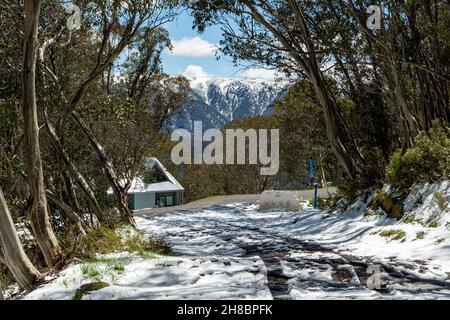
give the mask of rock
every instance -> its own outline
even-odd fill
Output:
[[[104,288],[109,286],[109,284],[104,282],[92,282],[94,283],[83,284],[80,288],[76,290],[72,300],[81,300],[84,294],[88,294],[94,291],[96,291]]]
[[[94,291],[97,291],[104,288],[109,286],[109,284],[104,282],[92,282],[94,283],[90,283],[82,285],[79,289],[82,293],[87,294]]]

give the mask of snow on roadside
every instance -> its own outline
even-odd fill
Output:
[[[396,221],[379,212],[366,210],[370,199],[360,200],[352,205],[344,212],[332,214],[310,208],[297,212],[274,211],[260,212],[258,206],[239,203],[213,206],[203,210],[175,211],[147,218],[136,217],[137,225],[148,235],[169,239],[176,256],[172,257],[139,255],[126,253],[102,256],[96,262],[73,265],[59,274],[56,279],[29,294],[25,299],[71,299],[82,284],[98,281],[107,282],[110,286],[83,296],[82,299],[272,299],[272,294],[269,289],[268,271],[277,266],[268,266],[264,256],[268,254],[277,260],[289,287],[288,298],[301,299],[364,299],[387,298],[376,291],[369,290],[355,272],[354,266],[345,261],[345,256],[351,256],[370,263],[396,268],[404,273],[413,273],[416,279],[424,278],[446,281],[450,278],[450,214],[448,206],[450,198],[450,182],[417,187],[405,202],[407,221]],[[389,298],[448,298],[450,290],[444,290],[439,293],[428,291],[413,295],[403,282],[389,285]],[[304,249],[308,242],[334,252],[318,249],[313,252]],[[396,231],[383,236],[382,231]]]
[[[81,285],[100,281],[108,283],[108,287],[82,295],[82,299],[102,300],[129,299],[135,300],[144,299],[272,299],[271,293],[268,288],[265,267],[261,259],[257,257],[243,258],[231,258],[204,257],[198,258],[151,256],[142,256],[125,252],[124,253],[99,256],[95,262],[72,265],[58,275],[56,279],[27,295],[24,299],[66,300],[74,298],[75,292]]]
[[[345,212],[337,214],[328,214],[312,209],[308,209],[301,213],[293,227],[289,218],[275,227],[280,231],[286,230],[286,226],[290,224],[289,235],[293,238],[305,239],[325,245],[342,252],[360,256],[366,256],[384,259],[394,258],[396,259],[415,260],[420,263],[430,263],[431,275],[449,278],[450,271],[450,181],[443,182],[419,187],[405,201],[405,216],[409,216],[417,220],[408,222],[392,220],[385,215],[368,215],[364,213],[369,201],[359,201],[355,203]],[[380,235],[384,231],[404,232],[406,237],[396,240],[392,237]],[[447,210],[441,209],[436,198],[437,191],[447,204]],[[423,224],[430,222],[430,217],[436,218],[437,224],[431,227]]]
[[[150,234],[169,238],[177,252],[183,255],[198,255],[209,254],[234,256],[244,254],[241,244],[261,243],[262,239],[258,237],[254,238],[257,230],[272,237],[295,239],[319,244],[346,254],[369,257],[381,263],[393,259],[413,262],[424,272],[422,276],[449,278],[450,271],[450,181],[445,181],[440,183],[424,185],[415,189],[405,202],[405,216],[413,217],[412,221],[399,221],[389,218],[382,212],[366,211],[370,199],[361,199],[349,207],[345,212],[331,214],[310,208],[307,208],[301,212],[290,212],[276,211],[260,212],[257,205],[234,204],[200,211],[177,212],[153,217],[149,219],[137,218],[137,223]],[[436,195],[447,203],[447,210],[441,210]],[[427,223],[431,217],[437,218],[438,224],[431,227]],[[398,232],[399,240],[394,239]],[[388,235],[382,236],[384,230]],[[427,267],[425,272],[421,265]],[[389,231],[395,234],[389,235]]]

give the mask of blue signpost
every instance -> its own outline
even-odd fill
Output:
[[[318,192],[318,185],[316,182],[314,185],[314,208],[317,209]]]
[[[316,183],[314,183],[314,178],[313,161],[311,157],[310,159],[310,175],[311,185],[314,189],[314,206],[315,210],[317,208],[318,192],[318,184]]]

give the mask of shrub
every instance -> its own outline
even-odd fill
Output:
[[[402,221],[407,224],[421,223],[422,222],[415,217],[416,216],[411,215],[407,215],[402,218]]]
[[[379,208],[383,209],[387,214],[389,217],[394,219],[399,220],[403,217],[403,205],[399,202],[394,199],[384,192],[380,190],[376,195],[373,200],[371,206],[373,210],[375,210]]]
[[[394,240],[400,240],[406,237],[406,233],[404,231],[400,230],[383,230],[380,234],[381,236],[390,238]]]
[[[345,181],[338,186],[338,189],[339,193],[347,198],[349,204],[353,203],[357,198],[360,191],[364,189],[363,185],[361,184],[359,180],[355,179],[357,180],[349,180]]]
[[[440,225],[439,224],[438,222],[434,220],[434,221],[429,222],[429,224],[427,226],[430,228],[436,228]]]
[[[15,282],[14,276],[12,274],[8,268],[4,265],[0,263],[0,283],[3,288],[6,288],[14,284]]]
[[[364,170],[358,174],[356,178],[359,182],[363,188],[362,189],[370,187],[377,185],[382,185],[384,181],[385,177],[385,169],[387,164],[387,160],[384,155],[380,148],[372,145],[362,148],[361,152],[365,160],[364,163]]]
[[[420,231],[416,233],[416,239],[419,239],[420,240],[424,239],[425,236],[425,232],[424,231]]]
[[[363,212],[363,216],[365,217],[374,216],[380,216],[384,215],[384,212],[383,212],[379,210],[373,210],[372,208],[368,208]]]
[[[426,133],[419,134],[416,138],[414,147],[406,150],[398,150],[393,154],[387,167],[386,178],[388,183],[399,190],[408,190],[414,183],[431,182],[449,178],[450,171],[450,130],[447,129],[435,128]]]
[[[96,266],[91,264],[81,265],[81,271],[84,276],[96,279],[99,279],[100,275],[101,275],[99,270],[95,267]]]
[[[448,206],[448,203],[444,197],[441,192],[438,192],[434,193],[434,198],[438,206],[442,211],[446,211]]]
[[[333,196],[329,196],[331,197],[318,197],[317,201],[317,205],[319,209],[324,210],[328,210],[334,207],[336,203],[336,202]],[[310,199],[309,202],[309,204],[310,206],[314,206],[314,199]]]
[[[127,251],[131,252],[146,251],[159,254],[169,254],[171,250],[169,243],[163,239],[145,237],[141,231],[135,231],[133,235],[124,239],[123,238],[123,229],[112,229],[105,227],[101,227],[98,229],[88,229],[86,235],[80,241],[75,250],[74,255],[83,258],[90,258],[94,257],[98,254],[104,254],[114,252]]]

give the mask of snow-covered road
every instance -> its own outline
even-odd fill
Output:
[[[86,299],[450,299],[450,225],[448,212],[441,213],[438,227],[427,227],[422,224],[391,220],[386,215],[365,210],[370,199],[358,201],[341,213],[330,214],[307,207],[302,212],[286,212],[282,210],[265,212],[258,211],[258,205],[249,203],[211,204],[205,207],[172,208],[163,213],[155,214],[145,211],[137,214],[136,221],[148,236],[163,237],[171,242],[174,255],[168,256],[124,252],[98,256],[97,261],[74,264],[25,297],[27,299],[73,299],[84,285],[100,281],[106,285],[99,290],[87,292],[77,298]],[[411,205],[409,213],[419,217],[436,211],[433,192],[423,193],[416,205]],[[450,190],[449,185],[443,185],[441,189]]]
[[[402,243],[396,243],[371,233],[383,226],[393,224],[388,219],[380,217],[363,217],[354,213],[337,217],[332,217],[311,208],[300,213],[290,212],[259,212],[256,205],[238,204],[218,205],[200,211],[192,210],[176,211],[148,218],[143,217],[137,218],[138,225],[150,234],[167,238],[172,243],[175,254],[185,257],[194,257],[206,260],[233,258],[233,264],[247,264],[247,259],[260,260],[264,270],[258,270],[266,275],[266,284],[259,283],[254,286],[267,285],[273,298],[278,299],[359,299],[363,298],[372,299],[411,298],[430,299],[439,298],[450,299],[450,290],[448,256],[442,256],[443,260],[438,263],[420,255],[414,246],[405,241],[403,250],[410,251],[401,258],[397,253]],[[255,296],[245,296],[249,298],[266,298],[264,291],[255,290]],[[242,283],[243,288],[252,284]],[[433,248],[445,252],[445,248]],[[255,270],[246,270],[251,273]]]

